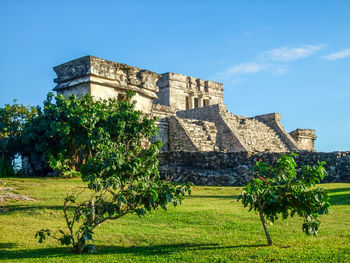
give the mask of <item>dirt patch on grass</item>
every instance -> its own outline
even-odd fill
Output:
[[[9,201],[36,201],[36,200],[25,195],[16,194],[11,192],[15,190],[14,189],[10,187],[0,187],[0,206],[6,202]]]

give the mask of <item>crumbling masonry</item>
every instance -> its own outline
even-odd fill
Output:
[[[54,81],[58,84],[54,89],[59,94],[66,96],[74,93],[78,98],[88,93],[96,98],[104,98],[115,97],[120,99],[124,98],[126,91],[130,90],[135,92],[136,108],[148,114],[160,117],[158,138],[163,142],[162,152],[242,152],[259,153],[266,152],[275,153],[304,150],[309,151],[314,151],[315,130],[307,129],[297,129],[289,133],[285,131],[281,123],[281,114],[273,113],[251,117],[246,117],[235,115],[229,112],[223,102],[223,84],[174,73],[168,73],[160,74],[127,65],[105,60],[91,56],[85,56],[54,67],[57,77]]]

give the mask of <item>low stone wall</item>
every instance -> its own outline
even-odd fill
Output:
[[[252,174],[252,169],[258,159],[261,158],[269,164],[273,163],[282,154],[278,153],[263,153],[255,154],[247,152],[232,152],[228,153],[214,152],[206,152],[202,153],[194,152],[165,152],[160,154],[160,164],[159,168],[162,178],[172,177],[175,182],[185,182],[190,181],[197,185],[210,185],[239,186],[244,185]],[[320,161],[324,161],[327,163],[325,167],[328,173],[323,182],[350,182],[350,152],[331,152],[327,153],[321,152],[299,152],[296,161],[299,166],[304,165],[313,165]]]

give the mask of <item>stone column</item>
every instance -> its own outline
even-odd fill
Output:
[[[203,99],[204,98],[200,97],[198,99],[198,106],[199,108],[203,107]]]
[[[194,107],[194,97],[192,94],[190,97],[190,109],[193,109]]]

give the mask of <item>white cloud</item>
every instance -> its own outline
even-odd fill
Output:
[[[252,74],[257,73],[263,71],[278,75],[283,75],[290,71],[288,64],[278,62],[286,62],[309,57],[318,51],[326,46],[324,43],[319,45],[301,45],[298,47],[291,47],[285,46],[263,52],[256,58],[256,61],[252,61],[234,65],[230,67],[223,71],[216,73],[213,77],[213,79],[219,81],[223,81],[223,79],[229,80],[234,84],[241,81],[237,79],[237,76],[246,74]]]
[[[239,64],[231,67],[225,71],[221,73],[221,75],[225,75],[227,76],[235,74],[249,74],[256,73],[266,68],[266,65],[257,63],[255,62],[247,62],[245,63]]]
[[[344,58],[349,57],[350,57],[350,49],[344,49],[337,52],[333,53],[332,53],[326,56],[321,57],[321,58],[326,60],[333,61]]]
[[[210,78],[215,81],[221,82],[224,80],[231,84],[232,85],[236,85],[241,83],[245,81],[246,79],[241,77],[242,75],[253,74],[261,71],[266,69],[270,66],[266,64],[262,64],[255,62],[247,62],[239,64],[238,64],[231,67],[223,71],[217,73],[213,76]]]
[[[264,55],[273,60],[278,61],[282,61],[284,62],[291,61],[308,57],[312,55],[316,52],[323,48],[326,45],[302,45],[302,46],[295,48],[288,47],[286,46],[278,48],[268,51],[265,52]]]
[[[244,75],[257,73],[263,71],[264,71],[279,75],[283,75],[289,71],[289,67],[287,65],[283,64],[264,64],[256,62],[246,62],[244,63],[238,64],[231,67],[221,72],[219,72],[211,78],[215,81],[223,81],[223,79],[227,80],[233,84],[237,84],[242,82],[246,80],[245,77],[243,80],[240,76]]]

